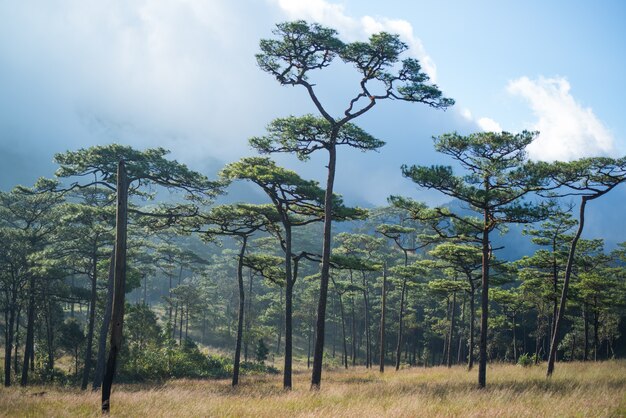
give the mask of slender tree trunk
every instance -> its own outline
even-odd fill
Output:
[[[379,370],[381,373],[384,372],[385,360],[385,322],[386,300],[386,293],[387,273],[386,264],[385,262],[383,273],[383,282],[381,292],[382,293],[381,297],[382,301],[381,306],[381,312],[380,335],[380,359]]]
[[[110,407],[110,395],[117,364],[117,356],[121,348],[122,333],[123,327],[126,268],[127,226],[128,191],[128,182],[127,180],[124,161],[122,160],[118,163],[117,182],[117,202],[115,252],[115,263],[114,280],[113,299],[111,319],[111,333],[109,353],[102,384],[102,412],[105,414],[109,413]]]
[[[356,320],[355,309],[354,294],[350,295],[351,305],[351,330],[352,348],[351,346],[352,351],[351,356],[352,362],[352,366],[355,367],[356,365],[357,348],[356,341]],[[353,286],[354,284],[353,277],[353,273],[350,269],[350,281]]]
[[[14,328],[16,309],[16,297],[17,293],[14,287],[10,298],[11,300],[5,311],[5,348],[4,371],[4,383],[5,387],[11,386],[11,359],[13,346]]]
[[[242,237],[242,244],[238,260],[237,274],[239,295],[238,322],[236,344],[233,366],[233,371],[232,386],[234,387],[238,385],[239,379],[240,359],[242,339],[244,319],[245,301],[243,274],[243,260],[247,243],[247,236],[243,235]]]
[[[246,324],[245,329],[246,337],[244,340],[244,361],[247,362],[248,360],[248,350],[250,334],[251,326],[251,304],[253,284],[253,276],[252,271],[253,270],[249,269],[249,291],[247,301],[247,307],[245,317],[245,322]],[[204,328],[203,329],[203,343],[204,341]],[[202,326],[204,327],[204,322]]]
[[[475,289],[472,283],[471,287],[470,298],[470,307],[469,305],[470,313],[469,335],[468,352],[468,371],[472,370],[474,362],[474,347],[475,325]]]
[[[95,247],[92,259],[92,271],[93,271],[91,279],[91,295],[89,315],[87,341],[85,355],[83,375],[80,389],[85,390],[87,387],[92,364],[92,352],[95,323],[95,316],[97,297],[97,247]]]
[[[26,386],[28,382],[29,363],[31,356],[31,350],[34,350],[34,337],[35,315],[35,278],[31,277],[29,281],[29,300],[27,314],[26,336],[24,357],[20,383],[21,386]]]
[[[584,331],[584,348],[583,361],[587,361],[588,360],[589,348],[588,328],[589,324],[588,313],[588,307],[586,303],[584,303],[583,306]]]
[[[313,366],[311,382],[311,389],[318,390],[321,384],[322,364],[323,360],[327,299],[330,274],[331,234],[334,180],[336,167],[336,146],[335,142],[338,134],[339,127],[333,127],[330,140],[329,150],[328,174],[327,178],[324,202],[324,224],[320,286],[320,294],[317,313],[316,333]]]
[[[337,291],[339,301],[341,318],[342,328],[342,332],[343,354],[343,361],[345,369],[348,369],[348,365],[347,342],[346,337],[345,320],[345,316],[343,303],[342,294]]]
[[[455,318],[456,310],[456,292],[453,292],[452,308],[451,315],[448,343],[447,358],[447,367],[450,368],[452,364],[452,352],[454,337]]]
[[[512,329],[513,349],[513,362],[516,363],[517,361],[517,356],[516,337],[516,316],[517,315],[513,314],[512,319]]]
[[[108,277],[107,291],[105,309],[99,334],[98,351],[97,360],[92,388],[94,390],[99,389],[103,380],[106,355],[106,343],[111,317],[113,301],[114,276],[115,256],[115,250],[113,250],[110,257],[110,263]]]
[[[285,311],[285,350],[284,365],[283,388],[289,391],[292,387],[292,370],[293,328],[293,291],[294,281],[292,267],[292,245],[291,226],[286,218],[282,220],[285,228],[285,272],[286,276]]]
[[[367,282],[365,272],[362,272],[363,291],[364,307],[364,314],[366,341],[366,368],[371,368],[372,366],[371,345],[371,341],[369,313],[369,306],[368,293]]]
[[[461,318],[461,323],[459,326],[458,351],[457,349],[457,364],[461,364],[462,360],[463,344],[463,336],[464,332],[460,330],[462,329],[460,328],[465,328],[465,321],[466,299],[466,295],[464,295],[463,298],[462,308],[461,313],[462,317]]]
[[[566,304],[569,284],[573,266],[576,248],[577,243],[583,231],[585,218],[585,209],[588,198],[586,196],[582,196],[579,215],[579,226],[570,248],[564,279],[559,309],[557,313],[557,317],[551,342],[548,363],[547,376],[550,377],[553,373],[559,339],[558,336],[561,323],[565,313]]]
[[[594,361],[598,361],[598,344],[599,340],[598,336],[599,320],[599,316],[597,310],[594,313]]]
[[[400,356],[402,340],[403,326],[404,302],[406,290],[406,286],[407,280],[405,277],[403,280],[401,291],[400,309],[399,312],[399,320],[397,340],[396,353],[396,359],[395,370],[398,371],[400,367]],[[405,267],[409,263],[405,260]],[[405,252],[405,258],[406,260],[406,250]]]
[[[481,301],[481,326],[480,333],[479,356],[479,368],[478,379],[479,387],[484,388],[486,384],[487,352],[488,319],[489,301],[488,293],[489,289],[489,259],[490,255],[489,240],[489,213],[486,209],[484,212],[484,227],[482,235],[482,278]]]

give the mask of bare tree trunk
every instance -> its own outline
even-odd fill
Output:
[[[333,200],[333,193],[336,164],[336,147],[335,143],[338,133],[339,127],[334,127],[331,136],[330,145],[328,149],[329,153],[328,172],[324,202],[324,222],[320,288],[320,294],[318,306],[313,367],[311,381],[311,387],[314,391],[319,389],[321,382],[322,367],[324,347],[326,314],[328,287],[330,276],[331,232]]]
[[[118,163],[117,182],[117,204],[116,223],[115,264],[113,298],[111,321],[111,333],[109,354],[102,384],[102,412],[106,415],[110,410],[110,395],[117,364],[117,356],[121,348],[124,311],[124,305],[126,274],[126,253],[127,231],[128,183],[126,176],[125,165],[123,159]]]
[[[383,273],[383,282],[381,292],[382,293],[381,297],[382,301],[381,308],[380,338],[380,357],[379,370],[381,373],[384,372],[385,360],[385,322],[386,300],[386,293],[387,273],[386,264],[385,262]]]
[[[352,294],[350,298],[351,302],[351,330],[352,348],[351,346],[352,351],[351,356],[352,362],[352,366],[355,367],[356,365],[357,348],[356,343],[356,326],[355,309],[354,294]],[[353,274],[352,270],[350,270],[350,280],[352,285],[354,285]]]
[[[450,368],[452,364],[452,348],[453,348],[452,344],[454,340],[454,328],[455,324],[456,304],[456,292],[453,292],[453,296],[452,305],[450,325],[449,332],[448,344],[447,355],[447,367]]]
[[[472,370],[474,362],[474,346],[475,324],[475,289],[472,284],[470,295],[470,317],[469,332],[468,355],[468,371]]]
[[[406,290],[406,286],[407,280],[405,277],[402,284],[401,295],[399,315],[399,321],[397,341],[396,352],[396,359],[395,370],[398,371],[400,367],[400,356],[402,340],[403,326],[404,302]],[[405,260],[405,267],[408,264]],[[405,252],[405,258],[406,260],[406,250]]]
[[[588,360],[589,348],[588,327],[589,323],[588,314],[588,307],[586,303],[584,303],[583,306],[584,331],[584,350],[583,361],[587,361]]]
[[[247,243],[247,236],[242,236],[242,246],[239,255],[237,273],[239,295],[238,322],[236,344],[233,366],[233,370],[232,387],[238,386],[240,363],[241,345],[242,341],[243,327],[244,320],[245,300],[243,276],[243,260]]]
[[[481,326],[480,333],[479,356],[479,368],[478,379],[479,387],[484,388],[486,384],[487,350],[488,320],[489,300],[488,296],[489,286],[489,259],[490,255],[489,230],[488,230],[490,219],[488,211],[484,211],[484,228],[482,236],[482,278],[481,301]]]

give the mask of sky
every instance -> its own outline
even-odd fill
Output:
[[[478,1],[262,0],[146,0],[0,1],[0,185],[4,190],[18,183],[29,184],[42,175],[53,175],[53,153],[115,141],[140,148],[161,146],[171,150],[172,157],[212,177],[226,163],[255,153],[247,144],[248,137],[261,135],[272,118],[316,112],[304,90],[296,87],[282,87],[255,65],[259,39],[271,37],[275,23],[302,18],[335,28],[344,41],[362,40],[379,31],[398,33],[409,48],[404,56],[417,58],[431,78],[457,104],[445,112],[405,102],[382,102],[356,123],[388,144],[378,152],[365,154],[354,150],[340,150],[336,190],[351,204],[382,205],[389,194],[405,194],[437,205],[446,201],[434,191],[419,191],[399,173],[401,164],[449,164],[432,150],[432,136],[452,131],[467,133],[483,130],[538,130],[541,134],[528,150],[531,159],[566,160],[598,155],[619,156],[626,154],[626,121],[622,99],[626,90],[626,46],[626,3],[619,1]],[[351,68],[336,64],[314,76],[321,99],[338,115],[354,91]],[[277,158],[279,163],[297,170],[305,177],[323,180],[325,162],[321,155],[304,164],[284,155]],[[614,231],[614,222],[622,222],[607,206],[596,231]],[[619,189],[610,200],[611,206],[623,205],[626,193]],[[240,187],[235,193],[248,193]]]

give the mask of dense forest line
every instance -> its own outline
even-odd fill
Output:
[[[56,154],[56,179],[41,179],[34,185],[0,193],[0,275],[5,385],[56,382],[110,390],[113,374],[126,381],[160,380],[178,377],[231,377],[235,387],[243,373],[283,372],[285,388],[291,388],[293,362],[312,368],[312,388],[321,385],[322,364],[344,367],[400,367],[466,364],[470,370],[477,364],[479,386],[485,386],[487,361],[529,364],[547,361],[550,376],[555,361],[607,359],[625,355],[626,242],[607,252],[601,238],[582,239],[587,204],[626,181],[626,160],[603,157],[552,163],[528,161],[525,151],[538,132],[447,134],[434,138],[434,147],[456,167],[403,165],[401,174],[420,188],[438,190],[457,203],[435,208],[402,196],[389,196],[387,208],[348,208],[333,189],[338,146],[345,145],[365,152],[385,145],[351,122],[388,98],[445,110],[454,104],[428,78],[416,60],[398,58],[407,49],[397,36],[380,32],[366,42],[342,43],[332,29],[300,21],[278,24],[275,39],[261,40],[258,65],[282,84],[302,87],[322,116],[283,117],[270,122],[266,135],[249,139],[251,146],[262,154],[286,152],[305,160],[318,151],[329,155],[325,187],[277,165],[269,156],[246,157],[223,168],[214,181],[169,158],[163,149],[138,150],[114,144]],[[326,68],[335,57],[354,66],[361,81],[341,117],[333,117],[319,99],[308,75]],[[500,259],[492,238],[512,224],[524,224],[524,238],[533,241],[536,251],[518,260]],[[239,180],[250,183],[268,195],[266,204],[237,203],[216,205],[214,200]]]

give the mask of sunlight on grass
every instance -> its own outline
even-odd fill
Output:
[[[601,363],[587,363],[559,364],[555,375],[549,381],[545,377],[545,367],[523,368],[511,365],[491,365],[488,370],[488,389],[482,390],[476,388],[476,372],[468,372],[459,366],[448,369],[444,367],[407,369],[397,372],[390,370],[383,374],[363,369],[326,371],[323,375],[322,389],[318,392],[309,391],[309,372],[303,371],[296,372],[293,392],[284,392],[281,387],[282,376],[263,376],[245,377],[239,388],[232,390],[228,380],[175,380],[159,386],[131,385],[116,385],[112,398],[112,415],[122,417],[217,416],[289,417],[294,416],[320,417],[435,416],[462,416],[466,417],[493,416],[527,417],[548,416],[623,416],[626,411],[626,361],[610,361]],[[99,393],[84,392],[74,389],[31,387],[27,389],[16,388],[0,389],[0,416],[99,416]]]

